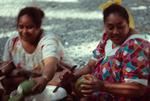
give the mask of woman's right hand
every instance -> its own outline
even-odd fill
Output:
[[[0,62],[0,76],[4,75],[8,75],[11,71],[12,73],[12,71],[15,67],[12,61],[9,61],[5,62]]]
[[[25,80],[26,80],[28,79],[22,76],[18,76],[20,77],[8,77],[4,78],[1,82],[3,86],[6,91],[6,92],[10,92],[16,89],[20,83],[24,81]]]

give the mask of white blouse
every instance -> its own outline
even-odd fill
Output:
[[[40,40],[37,46],[37,47],[33,53],[27,53],[24,49],[21,42],[20,37],[18,35],[12,36],[14,37],[9,38],[5,46],[3,57],[3,61],[13,61],[13,62],[17,68],[19,68],[21,67],[27,70],[39,69],[39,68],[43,67],[43,60],[48,57],[56,57],[58,60],[63,59],[64,55],[64,50],[62,45],[59,39],[56,35],[48,33],[49,34],[44,33],[42,38]]]

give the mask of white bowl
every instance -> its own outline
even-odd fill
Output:
[[[37,94],[37,95],[26,98],[25,101],[57,101],[62,99],[66,97],[67,95],[67,93],[65,89],[61,87],[59,87],[57,91],[54,93],[53,94],[53,90],[57,87],[55,86],[48,85],[45,89],[41,94]]]

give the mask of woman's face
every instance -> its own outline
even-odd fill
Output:
[[[20,17],[17,24],[17,29],[22,40],[26,41],[30,43],[34,43],[37,39],[39,35],[40,29],[41,28],[36,27],[35,23],[33,23],[32,19],[30,19],[32,18],[27,15],[24,15]]]
[[[129,25],[126,20],[117,14],[115,13],[113,13],[109,15],[106,19],[104,24],[105,30],[108,35],[108,37],[112,40],[114,44],[119,45],[121,45],[126,39],[129,35]]]

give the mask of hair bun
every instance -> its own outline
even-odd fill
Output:
[[[39,16],[42,18],[44,18],[45,14],[44,13],[40,8],[36,7],[39,13]]]

